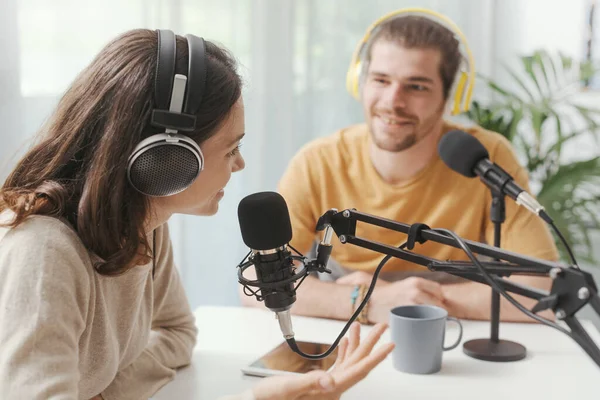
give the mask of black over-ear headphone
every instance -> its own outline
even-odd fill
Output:
[[[207,67],[204,39],[191,35],[187,35],[189,64],[187,76],[175,73],[176,53],[176,36],[171,30],[158,30],[158,53],[155,77],[154,106],[151,117],[151,126],[165,128],[164,133],[155,134],[141,141],[129,157],[127,171],[128,180],[136,190],[148,196],[169,196],[183,191],[193,183],[203,169],[204,158],[200,148],[195,141],[179,132],[193,132],[196,128],[196,114],[202,99],[206,81]]]

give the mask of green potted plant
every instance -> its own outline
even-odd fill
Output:
[[[560,54],[555,58],[545,51],[541,50],[520,58],[520,70],[507,69],[515,89],[508,89],[485,77],[479,77],[491,91],[493,100],[485,103],[474,101],[467,115],[470,120],[487,129],[500,133],[510,140],[529,172],[532,189],[577,255],[578,261],[594,262],[592,235],[600,229],[600,159],[598,149],[598,131],[600,127],[600,109],[586,107],[577,102],[582,92],[582,81],[589,81],[598,70],[591,62],[577,63],[571,58]],[[588,152],[593,145],[592,156],[572,157],[582,153],[579,146],[585,146]],[[568,260],[563,244],[557,243],[564,260]]]

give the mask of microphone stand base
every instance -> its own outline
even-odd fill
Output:
[[[502,340],[494,341],[490,339],[475,339],[465,342],[463,345],[463,352],[467,355],[473,358],[486,361],[501,362],[509,362],[523,360],[526,356],[527,352],[525,347],[518,343],[506,340]]]

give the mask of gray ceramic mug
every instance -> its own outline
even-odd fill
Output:
[[[446,310],[439,307],[427,305],[398,306],[390,311],[390,325],[391,338],[395,345],[392,355],[394,368],[402,372],[417,374],[429,374],[438,372],[441,368],[443,351],[451,350],[457,347],[462,339],[463,327],[459,320],[449,316]],[[445,333],[447,320],[457,323],[459,327],[459,336],[455,343],[447,347],[444,346]]]

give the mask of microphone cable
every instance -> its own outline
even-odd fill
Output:
[[[324,353],[313,355],[303,353],[298,347],[294,338],[286,339],[289,347],[296,353],[307,359],[316,360],[324,358],[328,356],[332,353],[348,330],[353,322],[356,320],[365,306],[368,302],[374,290],[380,272],[384,266],[392,256],[386,255],[379,264],[374,273],[370,286],[364,298],[331,346]],[[403,243],[399,248],[404,249],[407,243]]]
[[[559,238],[563,244],[566,249],[573,264],[574,268],[580,270],[574,254],[566,239],[555,224],[551,217],[547,214],[545,210],[541,210],[539,214],[540,217],[551,226],[552,229]]]

